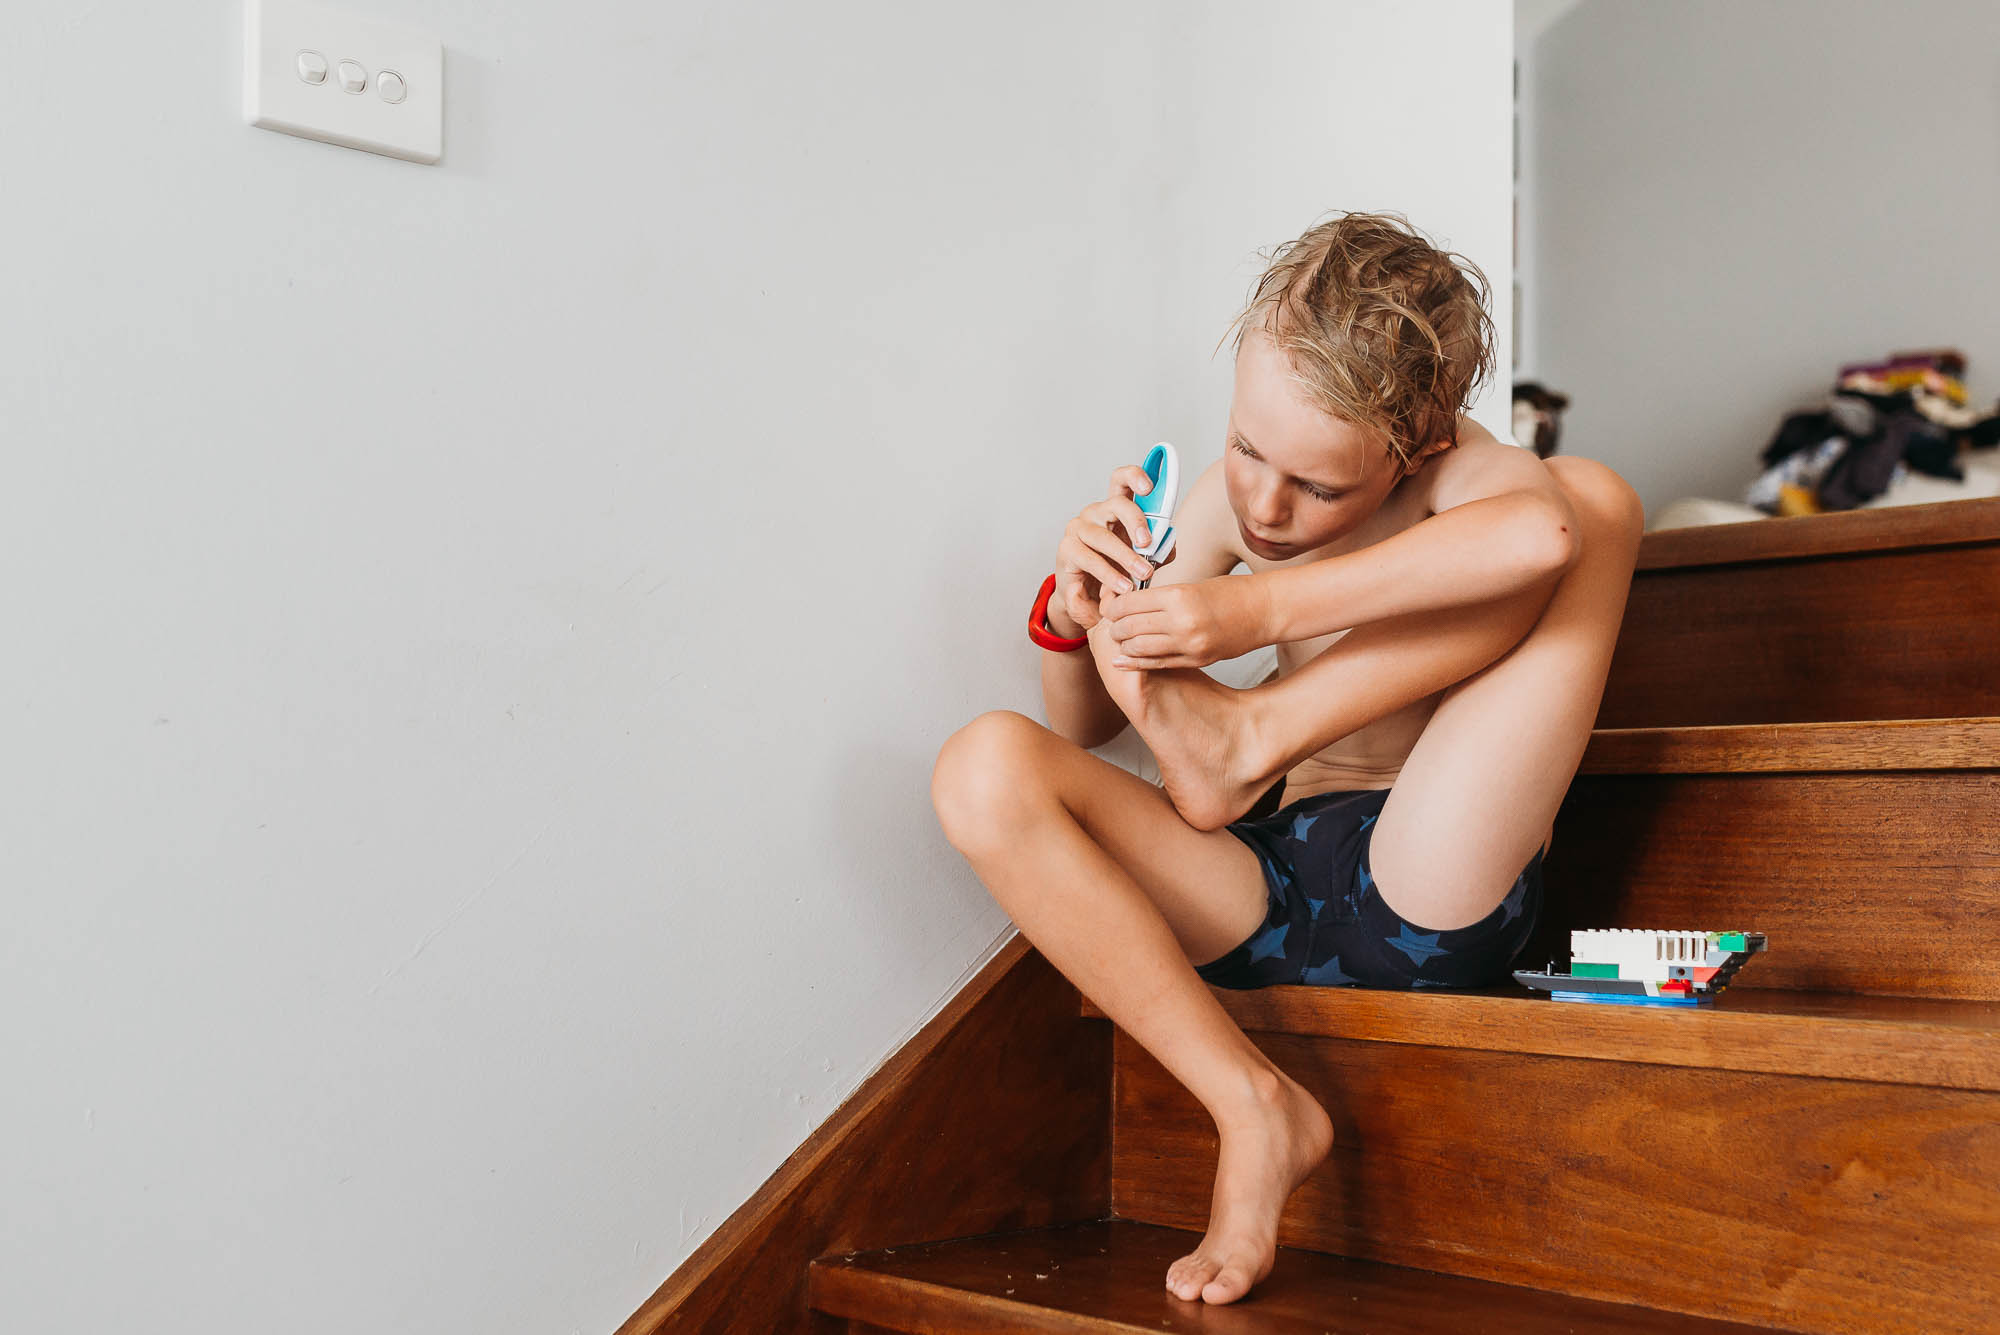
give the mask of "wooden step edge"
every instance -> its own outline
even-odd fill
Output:
[[[1492,989],[1401,991],[1347,987],[1272,986],[1254,990],[1211,989],[1241,1029],[1306,1036],[1971,1090],[2000,1091],[2000,1002],[1764,989],[1729,989],[1711,1006],[1681,1010],[1558,1002],[1510,985]],[[1089,1018],[1111,1018],[1086,996],[1079,1012]]]
[[[1103,1320],[1037,1304],[848,1265],[848,1257],[823,1257],[809,1263],[808,1306],[827,1315],[867,1323],[869,1328],[918,1333],[947,1330],[956,1335],[1127,1335],[1142,1328],[1123,1321]]]
[[[1584,774],[1740,773],[1759,772],[1843,772],[1917,770],[2000,769],[2000,717],[1972,717],[1606,729],[1593,730],[1578,772]]]
[[[1694,567],[2000,542],[2000,497],[1951,501],[1658,530],[1643,534],[1635,570],[1640,573]]]
[[[1225,1330],[1242,1335],[1431,1335],[1459,1328],[1506,1332],[1510,1335],[1566,1335],[1578,1331],[1615,1331],[1628,1335],[1768,1335],[1768,1328],[1282,1246],[1271,1273],[1242,1301],[1219,1306],[1179,1298],[1164,1289],[1166,1268],[1200,1242],[1199,1232],[1110,1218],[1085,1224],[924,1243],[877,1251],[816,1258],[808,1268],[808,1304],[816,1311],[888,1330],[963,1335],[1135,1335],[1139,1332]]]

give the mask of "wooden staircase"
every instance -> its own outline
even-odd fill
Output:
[[[1074,1024],[1109,1030],[1109,1184],[1101,1216],[862,1250],[829,1250],[806,1268],[812,1331],[835,1332],[1536,1332],[1780,1330],[1845,1335],[2000,1332],[2000,501],[1977,501],[1648,534],[1595,736],[1556,825],[1543,927],[1520,964],[1565,958],[1572,926],[1748,929],[1771,937],[1714,1008],[1691,1012],[1560,1004],[1511,986],[1470,992],[1284,987],[1215,993],[1263,1051],[1322,1100],[1336,1125],[1333,1153],[1287,1202],[1276,1269],[1244,1301],[1216,1308],[1167,1294],[1163,1274],[1205,1229],[1219,1143],[1209,1117],[1177,1081],[1084,999]]]
[[[1074,1335],[1078,1332],[1226,1331],[1273,1335],[1321,1335],[1328,1331],[1399,1335],[1476,1331],[1483,1335],[1556,1335],[1563,1332],[1681,1333],[1701,1329],[1724,1335],[1765,1329],[1736,1323],[1696,1322],[1677,1314],[1335,1256],[1282,1245],[1273,1271],[1244,1301],[1220,1307],[1178,1301],[1161,1287],[1167,1267],[1196,1244],[1201,1234],[1117,1218],[1052,1228],[934,1243],[814,1261],[812,1283],[813,1304],[824,1314],[852,1314],[847,1331],[952,1332],[956,1335]]]

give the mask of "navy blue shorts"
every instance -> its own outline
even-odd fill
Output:
[[[1383,901],[1367,865],[1372,831],[1390,789],[1331,792],[1303,797],[1261,817],[1243,818],[1225,827],[1258,855],[1268,884],[1266,921],[1245,941],[1215,960],[1196,966],[1196,973],[1211,984],[1231,989],[1254,989],[1275,984],[1399,989],[1490,986],[1510,979],[1512,965],[1535,927],[1543,896],[1542,851],[1538,848],[1501,903],[1481,921],[1451,930],[1427,930],[1405,921]]]

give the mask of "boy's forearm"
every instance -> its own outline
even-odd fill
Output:
[[[1251,577],[1266,583],[1270,623],[1266,628],[1270,644],[1293,642],[1404,614],[1495,600],[1552,579],[1572,565],[1580,549],[1570,519],[1555,502],[1525,490],[1488,497],[1442,511],[1389,538],[1356,551],[1291,568],[1263,572]]]
[[[1070,652],[1042,651],[1042,683],[1045,713],[1050,729],[1087,749],[1106,744],[1122,732],[1127,719],[1105,689],[1092,652],[1086,647]],[[1062,607],[1059,594],[1054,594],[1048,605],[1047,624],[1054,633],[1071,639],[1085,635]]]

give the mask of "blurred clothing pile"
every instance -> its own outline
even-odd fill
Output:
[[[1955,349],[1934,349],[1893,354],[1886,362],[1842,366],[1833,391],[1819,408],[1789,414],[1759,458],[1765,469],[1745,492],[1745,503],[1767,514],[1786,516],[1856,508],[1871,501],[1913,473],[1964,482],[1963,453],[2000,446],[2000,403],[1984,409],[1969,408],[1963,378],[1967,360]]]

